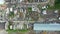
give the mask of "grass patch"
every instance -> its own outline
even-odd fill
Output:
[[[22,29],[24,30],[5,30],[9,33],[7,34],[11,34],[15,32],[15,33],[18,32],[23,33],[24,34],[24,33],[29,31],[30,30],[26,30]]]
[[[21,30],[15,30],[9,29],[5,31],[12,32],[26,32],[30,30],[23,30],[25,29]]]

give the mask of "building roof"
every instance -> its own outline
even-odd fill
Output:
[[[42,13],[43,18],[48,19],[46,18],[50,19],[53,18],[57,18],[58,13],[55,13],[55,10],[47,10],[43,12],[42,10],[43,15]],[[46,14],[45,15],[45,13],[46,13]]]
[[[0,22],[0,30],[3,29],[5,29],[5,22],[3,23]]]
[[[37,30],[44,31],[42,30],[47,31],[60,31],[60,24],[34,24],[34,25],[33,29],[36,30]]]
[[[4,4],[2,5],[0,5],[0,9],[3,10],[4,10],[8,7]]]

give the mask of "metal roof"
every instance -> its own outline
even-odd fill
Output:
[[[34,29],[35,30],[46,31],[60,31],[60,24],[34,24],[33,30]]]

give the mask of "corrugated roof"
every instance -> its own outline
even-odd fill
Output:
[[[36,30],[40,30],[45,31],[43,30],[48,31],[60,31],[60,24],[34,24],[34,28],[32,29]]]

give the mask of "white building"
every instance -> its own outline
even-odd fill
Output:
[[[32,11],[37,11],[37,8],[34,6],[32,6]]]
[[[13,10],[13,8],[10,8],[11,13]]]
[[[43,14],[47,14],[46,10],[43,10],[42,12]]]

